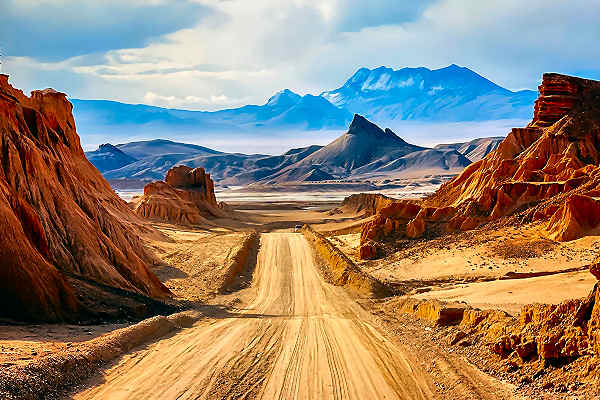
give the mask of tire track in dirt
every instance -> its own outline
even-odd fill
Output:
[[[343,399],[348,397],[348,390],[345,372],[343,370],[343,366],[339,356],[339,348],[336,342],[330,339],[330,338],[323,320],[319,320],[319,329],[321,333],[321,338],[325,346],[329,368],[332,378],[333,399]]]
[[[410,355],[410,350],[390,343],[377,328],[372,316],[355,302],[343,289],[325,283],[320,275],[308,243],[300,234],[263,233],[253,280],[254,299],[243,308],[215,320],[204,322],[128,355],[80,393],[74,394],[73,399],[265,399],[415,399],[438,398],[432,377]],[[479,386],[468,384],[460,388],[464,392],[479,393]]]

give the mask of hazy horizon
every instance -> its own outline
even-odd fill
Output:
[[[279,155],[293,148],[305,147],[311,145],[326,145],[347,131],[343,130],[319,130],[285,131],[285,137],[264,136],[259,138],[255,136],[229,135],[221,133],[212,135],[204,133],[196,135],[156,136],[132,135],[125,140],[110,142],[114,145],[131,142],[160,139],[165,139],[173,141],[198,145],[224,152],[251,154]],[[464,142],[478,138],[498,136],[505,136],[509,133],[511,128],[524,126],[530,121],[524,120],[497,120],[493,121],[430,123],[423,122],[403,121],[395,126],[379,125],[383,129],[389,127],[400,137],[410,143],[426,147],[432,147],[439,144]],[[92,151],[97,149],[99,145],[108,143],[101,140],[105,135],[100,134],[94,135],[80,133],[83,151]],[[290,138],[295,132],[300,136],[296,139]]]

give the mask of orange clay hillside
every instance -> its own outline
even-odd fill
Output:
[[[469,166],[459,175],[444,185],[435,193],[421,202],[398,201],[379,209],[374,219],[362,226],[360,258],[373,258],[377,248],[375,242],[389,236],[416,238],[428,233],[472,229],[484,223],[517,213],[524,223],[539,221],[543,222],[541,234],[557,241],[567,241],[581,237],[597,229],[600,223],[600,82],[556,74],[544,74],[539,90],[539,97],[535,104],[533,121],[525,128],[514,128],[496,150],[483,159]]]
[[[115,193],[98,171],[85,157],[76,131],[71,104],[63,94],[50,89],[35,91],[28,97],[8,84],[8,76],[0,74],[0,317],[53,321],[68,319],[77,320],[85,310],[78,289],[70,280],[73,276],[129,291],[154,297],[167,297],[170,292],[148,268],[154,258],[146,252],[138,236],[143,233],[157,233],[143,226],[142,222]]]

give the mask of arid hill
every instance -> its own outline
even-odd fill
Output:
[[[495,149],[502,138],[481,138],[465,143],[439,145],[434,148],[425,148],[408,143],[389,129],[382,129],[357,114],[346,132],[325,146],[314,145],[290,150],[280,155],[224,153],[200,146],[163,140],[154,140],[102,146],[95,151],[87,152],[87,157],[104,175],[114,187],[127,188],[142,188],[151,181],[162,180],[169,169],[177,165],[185,165],[193,168],[202,166],[220,186],[236,186],[253,184],[264,185],[279,184],[286,185],[292,182],[322,182],[334,180],[371,180],[380,181],[394,179],[419,178],[440,175],[445,176],[458,174],[473,161],[480,159]],[[125,166],[123,154],[132,158]]]
[[[194,225],[206,223],[211,219],[227,216],[216,201],[213,181],[203,168],[192,168],[185,166],[177,166],[170,169],[167,173],[164,181],[158,181],[147,184],[144,189],[144,195],[134,200],[134,210],[139,216],[150,219],[185,225]]]
[[[376,218],[364,226],[362,236],[364,250],[360,251],[366,258],[374,255],[372,240],[378,240],[390,234],[419,237],[429,230],[469,230],[483,223],[520,212],[522,222],[543,221],[541,234],[554,240],[565,241],[576,239],[597,229],[600,221],[600,82],[556,74],[544,74],[539,97],[535,104],[533,120],[526,128],[514,128],[496,150],[480,161],[472,164],[419,205],[400,201],[380,210]]]
[[[353,213],[357,214],[361,213],[367,216],[373,215],[383,208],[397,201],[390,197],[381,194],[367,193],[361,193],[359,194],[354,194],[344,199],[337,211],[342,212]]]
[[[72,276],[153,297],[169,296],[169,292],[147,267],[153,260],[142,245],[139,236],[144,228],[141,222],[116,194],[98,171],[85,157],[76,131],[71,105],[64,94],[49,89],[33,92],[29,98],[8,83],[8,75],[0,75],[0,136],[1,140],[0,167],[0,316],[23,320],[76,320],[85,310],[79,291],[68,281]]]
[[[480,138],[472,140],[468,142],[461,143],[443,144],[436,145],[434,149],[442,150],[447,149],[452,149],[457,151],[473,162],[483,159],[486,155],[495,150],[505,137],[488,137],[486,138]]]

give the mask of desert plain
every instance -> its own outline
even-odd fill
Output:
[[[482,345],[450,345],[453,332],[429,319],[397,311],[398,296],[460,303],[483,310],[500,310],[517,317],[523,305],[534,303],[555,303],[587,296],[596,279],[586,269],[596,256],[599,236],[589,236],[563,244],[540,238],[534,231],[516,227],[482,228],[446,237],[396,243],[378,260],[361,260],[358,253],[361,225],[374,217],[367,212],[345,207],[339,200],[346,192],[322,192],[316,184],[312,192],[303,192],[303,200],[292,200],[295,194],[272,192],[262,202],[242,191],[223,192],[230,208],[228,218],[211,220],[211,226],[197,227],[158,222],[152,224],[163,235],[144,239],[160,260],[152,270],[174,295],[169,302],[176,308],[192,310],[194,323],[159,337],[143,332],[140,345],[72,380],[68,390],[52,389],[46,396],[77,399],[178,398],[467,398],[498,399],[521,398],[565,398],[565,391],[552,395],[537,387],[519,382],[520,377],[492,368],[502,360]],[[55,354],[88,351],[137,322],[126,321],[87,325],[2,325],[0,340],[3,367],[26,366]],[[394,296],[378,299],[369,298],[332,284],[329,269],[296,226],[306,224],[324,235],[365,272],[381,280]],[[260,235],[243,268],[225,283],[227,261],[254,231]],[[582,397],[593,396],[586,386]]]

